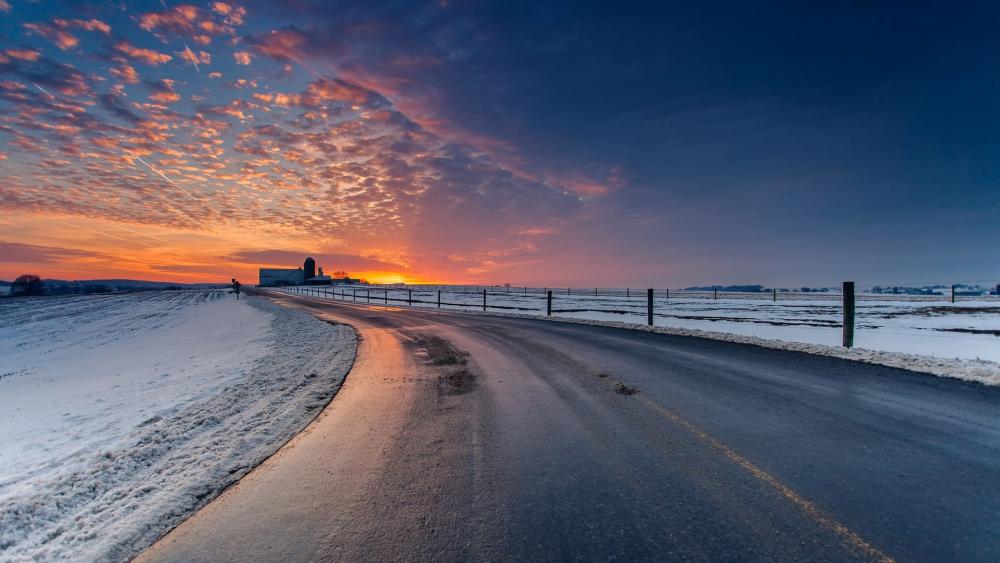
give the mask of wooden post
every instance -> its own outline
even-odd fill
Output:
[[[384,302],[386,306],[388,303],[388,289],[384,290]]]
[[[552,291],[548,289],[547,294],[547,316],[551,316],[552,312]]]
[[[484,288],[483,293],[483,311],[486,311],[486,304],[487,296],[487,292]]]
[[[773,288],[773,301],[776,302],[777,300],[777,292],[776,288]]]
[[[352,300],[356,301],[357,299],[356,293],[356,289],[352,289]]]
[[[628,288],[626,288],[626,296],[627,298],[630,297],[630,289]]]
[[[408,306],[412,306],[412,289],[408,289]]]
[[[956,288],[957,284],[953,284],[951,288],[951,303],[955,303],[955,298]]]
[[[653,323],[654,307],[653,301],[654,295],[654,290],[650,287],[647,291],[647,324],[652,327]]]
[[[669,288],[665,290],[665,296],[668,300],[669,298],[670,292],[669,294]]]
[[[843,282],[843,340],[842,345],[846,348],[852,348],[854,343],[855,321],[855,282]]]
[[[441,306],[441,292],[440,288],[437,292],[437,307],[440,308]]]
[[[598,296],[598,290],[599,289],[595,288],[594,293],[595,296]]]
[[[714,289],[714,299],[717,300],[718,296],[718,289]]]
[[[369,303],[371,302],[370,289],[366,289],[366,294],[367,302]]]

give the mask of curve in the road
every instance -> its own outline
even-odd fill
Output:
[[[994,530],[1000,501],[1000,392],[993,388],[847,361],[720,342],[603,327],[352,304],[274,294],[270,298],[324,319],[354,325],[362,337],[357,360],[342,390],[317,420],[278,453],[139,557],[143,561],[249,560],[550,560],[554,559],[699,560],[998,560],[1000,537]]]

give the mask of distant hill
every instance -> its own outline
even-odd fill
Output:
[[[159,290],[204,289],[223,287],[228,287],[228,283],[185,283],[124,279],[63,280],[55,279],[44,279],[46,295],[106,293],[128,291]],[[0,295],[10,295],[12,281],[0,280]]]

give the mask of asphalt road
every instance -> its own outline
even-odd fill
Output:
[[[285,296],[276,299],[332,322],[350,323],[363,335],[357,360],[342,389],[318,419],[274,456],[140,556],[143,561],[341,560],[350,561],[552,560],[841,560],[1000,561],[1000,390],[893,369],[743,345],[585,325],[348,304]]]

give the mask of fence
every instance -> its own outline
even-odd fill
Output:
[[[727,320],[739,322],[748,320],[740,317],[679,316],[670,304],[696,300],[723,302],[744,301],[759,304],[754,306],[758,309],[769,300],[777,307],[779,301],[791,308],[809,308],[813,312],[820,311],[819,316],[806,322],[784,318],[769,322],[778,325],[798,325],[841,329],[841,346],[854,347],[858,301],[876,307],[902,301],[919,303],[977,301],[1000,301],[1000,295],[965,295],[958,284],[951,287],[948,294],[924,295],[873,292],[878,286],[858,286],[852,282],[845,282],[838,290],[810,291],[773,290],[749,292],[713,290],[638,289],[626,288],[541,288],[525,286],[427,285],[302,286],[288,289],[294,293],[358,302],[416,307],[475,309],[517,313],[544,314],[645,316],[646,325],[654,325],[654,317],[695,318],[712,321]]]

